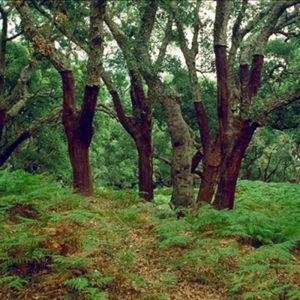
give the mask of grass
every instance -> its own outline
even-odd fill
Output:
[[[193,299],[300,299],[300,189],[299,185],[245,181],[239,181],[235,210],[229,211],[216,211],[207,205],[202,207],[197,214],[190,215],[178,220],[167,204],[170,194],[168,189],[156,191],[154,204],[143,203],[134,192],[98,188],[96,197],[85,198],[75,195],[69,190],[42,176],[34,176],[21,171],[14,172],[2,171],[0,175],[0,276],[0,299],[34,299],[38,297],[61,299],[182,299],[189,296]]]

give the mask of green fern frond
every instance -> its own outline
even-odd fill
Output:
[[[69,279],[64,281],[64,285],[68,286],[72,288],[77,291],[82,291],[88,287],[89,285],[89,283],[87,279],[83,277],[77,277],[75,278]]]

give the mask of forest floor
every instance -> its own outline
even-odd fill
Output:
[[[0,176],[0,237],[0,299],[140,299],[144,300],[197,299],[300,299],[300,231],[299,227],[300,213],[300,186],[288,184],[267,184],[259,182],[240,182],[237,197],[237,204],[234,211],[216,211],[207,206],[202,208],[198,215],[189,215],[179,220],[166,204],[170,190],[157,191],[155,203],[144,203],[133,192],[99,189],[94,197],[84,198],[74,195],[50,181],[23,173],[7,174]]]

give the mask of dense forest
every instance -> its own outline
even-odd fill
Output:
[[[0,299],[140,299],[144,300],[195,299],[300,299],[300,0],[0,0],[0,275]]]

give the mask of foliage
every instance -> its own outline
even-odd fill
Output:
[[[0,174],[1,216],[1,238],[0,255],[1,289],[19,294],[32,283],[36,275],[46,280],[49,275],[62,285],[61,293],[84,299],[106,299],[116,292],[118,285],[126,286],[130,289],[144,290],[147,286],[145,278],[136,271],[139,263],[136,256],[141,251],[148,251],[152,260],[159,259],[167,271],[157,274],[156,287],[161,289],[167,300],[169,288],[176,286],[177,278],[173,272],[181,272],[187,282],[213,286],[218,290],[226,290],[225,294],[242,299],[264,298],[269,299],[284,297],[296,300],[299,294],[298,278],[299,274],[299,258],[297,250],[300,244],[300,233],[298,224],[300,208],[299,185],[245,181],[240,181],[238,185],[236,209],[232,211],[218,211],[204,204],[197,213],[191,213],[178,220],[175,213],[165,204],[171,191],[167,189],[162,189],[156,192],[156,204],[140,203],[137,195],[125,191],[104,189],[97,191],[99,198],[94,198],[89,202],[61,187],[56,183],[41,176],[28,174],[22,171],[11,172],[7,170]],[[140,236],[140,232],[148,233],[143,239],[150,238],[151,242],[144,250],[132,246],[133,240]],[[144,299],[156,299],[157,295],[150,292],[144,293]]]
[[[289,130],[284,132],[277,130],[273,130],[270,128],[262,128],[257,130],[252,140],[244,158],[240,176],[244,179],[280,182],[284,182],[288,181],[293,182],[299,182],[299,167],[300,167],[298,159],[299,153],[299,145],[295,134]]]
[[[300,216],[300,191],[298,185],[273,183],[267,184],[256,181],[239,181],[236,206],[234,211],[218,211],[207,205],[203,205],[196,214],[187,215],[183,219],[177,220],[170,215],[159,222],[156,228],[159,239],[158,247],[163,251],[171,251],[176,254],[168,260],[175,269],[184,269],[187,273],[190,280],[208,284],[213,284],[219,288],[226,287],[233,297],[241,299],[279,299],[285,295],[289,299],[297,299],[299,289],[296,278],[299,274],[299,262],[293,255],[293,250],[297,253],[300,243],[300,233],[298,223]]]
[[[107,293],[102,289],[113,277],[100,274],[97,270],[82,277],[78,276],[78,270],[85,270],[94,262],[89,256],[89,251],[99,245],[99,241],[92,243],[92,236],[96,236],[96,232],[84,226],[102,220],[103,216],[84,207],[80,197],[63,188],[53,181],[47,180],[40,175],[32,175],[21,170],[13,172],[7,170],[0,173],[0,189],[1,201],[0,205],[1,223],[0,232],[1,236],[0,257],[0,272],[2,276],[0,283],[2,288],[18,290],[31,283],[36,274],[41,274],[47,270],[60,273],[70,278],[64,281],[65,285],[82,294],[87,299],[107,299]]]

